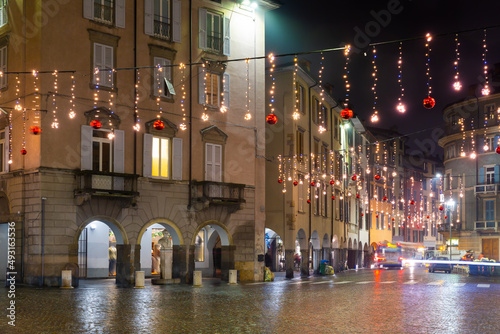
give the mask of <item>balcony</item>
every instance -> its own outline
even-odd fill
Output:
[[[157,37],[164,38],[166,39],[170,37],[170,25],[169,20],[167,17],[163,17],[155,14],[154,19],[154,35]]]
[[[243,184],[226,183],[209,181],[193,181],[193,198],[198,202],[203,204],[205,208],[209,206],[228,206],[232,207],[236,210],[240,209],[241,204],[245,203],[244,192],[245,185]]]
[[[475,226],[474,230],[481,231],[493,231],[498,232],[498,230],[499,222],[491,221],[476,221],[474,226]]]
[[[497,195],[500,189],[500,185],[498,184],[485,184],[481,185],[476,185],[474,188],[475,195]]]
[[[75,196],[87,195],[94,196],[99,196],[125,198],[132,198],[139,195],[136,187],[138,175],[119,173],[102,172],[87,170],[76,171],[76,183]]]

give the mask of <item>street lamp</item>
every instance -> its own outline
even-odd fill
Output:
[[[450,214],[449,233],[449,243],[450,251],[449,256],[450,262],[452,259],[452,254],[451,256],[452,250],[452,240],[451,242],[452,236],[452,229],[451,229],[453,218],[452,214],[455,203],[453,199],[451,199],[446,203],[448,208],[450,210]]]

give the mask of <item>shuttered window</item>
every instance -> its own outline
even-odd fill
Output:
[[[181,42],[181,1],[177,0],[145,0],[144,5],[144,33],[151,36],[163,39],[167,39],[179,43]]]
[[[8,0],[0,0],[0,27],[6,25],[8,22],[7,10],[7,6]]]
[[[230,19],[222,14],[209,11],[205,8],[199,8],[199,47],[204,50],[214,52],[228,56],[230,55]]]
[[[207,181],[222,182],[222,145],[209,143],[206,143],[205,152],[205,180]]]
[[[107,24],[114,25],[119,28],[125,28],[125,4],[126,0],[83,0],[83,14],[84,18]]]
[[[93,67],[94,71],[93,84],[97,86],[102,86],[112,88],[114,80],[114,74],[112,70],[114,65],[113,62],[113,47],[106,45],[98,43],[94,43],[94,58]]]
[[[5,46],[0,48],[0,70],[3,74],[0,78],[0,89],[7,87],[7,74],[5,74],[7,71],[7,46]]]

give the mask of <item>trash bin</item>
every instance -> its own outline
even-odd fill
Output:
[[[326,267],[328,264],[328,260],[321,260],[320,265],[320,269],[319,271],[321,275],[325,275],[326,273]]]
[[[474,264],[470,264],[469,267],[469,275],[473,276],[478,275],[479,275],[479,265]]]

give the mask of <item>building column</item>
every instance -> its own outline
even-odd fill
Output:
[[[135,269],[140,270],[140,245],[132,245],[128,244],[126,245],[116,245],[117,252],[116,273],[116,284],[120,286],[127,287],[134,285],[134,275]]]
[[[225,281],[229,281],[229,270],[234,269],[235,269],[234,256],[236,246],[232,245],[228,246],[221,246],[221,280]]]
[[[300,272],[301,277],[309,277],[309,250],[307,249],[302,249],[300,250],[301,254],[301,263],[300,268],[301,274]]]
[[[285,249],[285,262],[286,278],[290,278],[290,279],[294,277],[294,265],[295,265],[294,261],[294,257],[295,251],[292,249]]]
[[[194,246],[182,245],[173,245],[173,255],[172,274],[172,278],[180,278],[182,283],[186,283],[190,282],[188,273],[192,274],[194,270]],[[189,272],[188,268],[188,264],[191,269]],[[192,259],[192,263],[188,261]],[[193,255],[190,257],[188,256]]]

